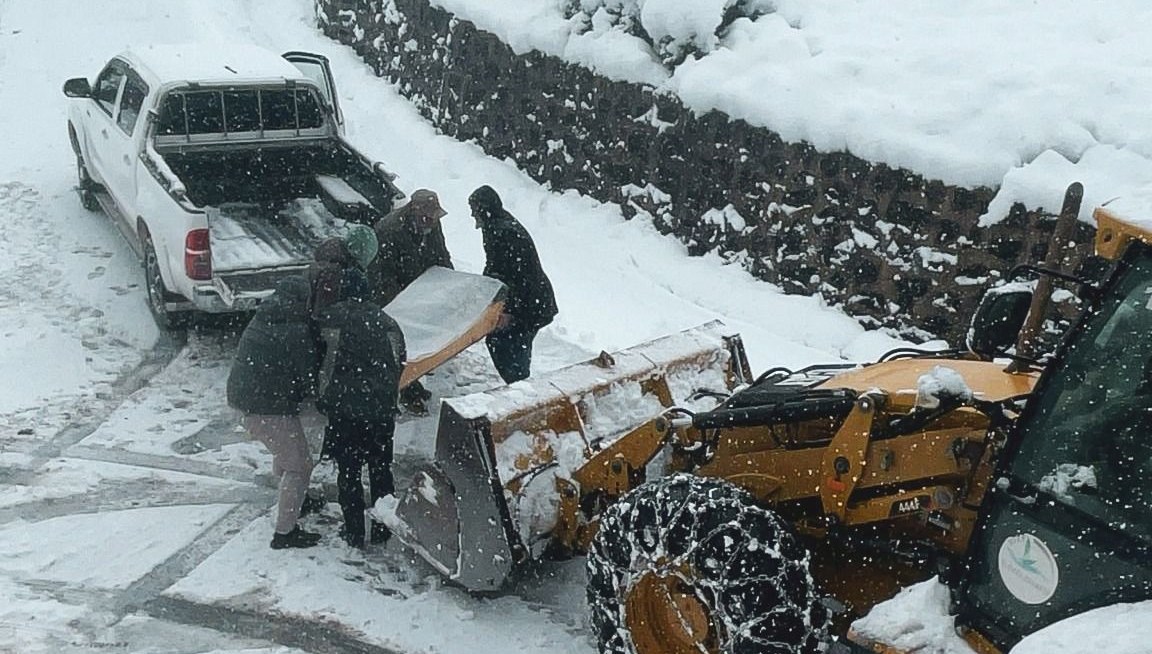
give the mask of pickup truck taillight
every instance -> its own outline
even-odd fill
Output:
[[[187,233],[185,241],[185,253],[184,258],[186,275],[193,280],[210,280],[212,276],[210,238],[208,229],[196,229]]]

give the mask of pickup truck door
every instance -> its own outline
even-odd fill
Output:
[[[112,123],[101,136],[105,150],[105,170],[107,183],[113,186],[116,199],[124,215],[125,226],[134,234],[136,229],[137,202],[137,174],[140,169],[139,158],[141,135],[144,130],[144,103],[149,91],[145,82],[132,70],[128,69],[114,113]]]
[[[127,68],[124,63],[118,60],[112,60],[98,75],[92,88],[91,101],[86,103],[83,109],[83,126],[84,152],[86,159],[90,164],[90,171],[98,181],[107,187],[115,184],[115,180],[109,179],[110,155],[107,144],[115,130],[114,115],[127,74]]]
[[[317,83],[331,108],[339,133],[343,134],[344,120],[338,101],[335,84],[328,59],[322,55],[297,51],[290,51],[281,55],[292,63],[304,74]]]

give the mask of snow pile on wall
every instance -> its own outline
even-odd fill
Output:
[[[572,20],[577,33],[598,32],[621,30],[648,43],[665,65],[681,64],[691,54],[704,54],[714,51],[720,44],[720,31],[738,17],[754,18],[770,10],[770,4],[764,0],[695,0],[689,3],[678,0],[567,0],[565,10]]]
[[[789,142],[806,141],[822,152],[847,151],[873,162],[909,169],[949,184],[1004,188],[985,220],[1000,220],[1014,201],[1056,212],[1067,184],[1082,180],[1086,190],[1082,219],[1089,221],[1091,207],[1152,182],[1152,122],[1145,119],[1152,89],[1147,43],[1152,37],[1152,6],[1142,0],[1118,0],[1088,13],[1080,3],[1060,1],[1006,8],[995,0],[907,7],[896,11],[884,0],[863,0],[851,3],[801,0],[487,0],[429,0],[434,4],[498,36],[519,52],[534,49],[589,68],[611,78],[643,83],[674,93],[696,112],[718,109],[732,117],[772,129]],[[980,74],[957,72],[957,66]]]

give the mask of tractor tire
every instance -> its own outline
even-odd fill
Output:
[[[164,284],[160,271],[156,252],[150,238],[146,237],[143,242],[146,297],[149,309],[158,327],[163,331],[173,331],[186,329],[191,324],[191,311],[172,311],[167,308],[167,301],[173,297]]]
[[[750,494],[727,482],[680,473],[642,485],[605,511],[587,558],[587,596],[593,629],[603,654],[806,654],[819,652],[827,638],[828,613],[817,594],[808,567],[808,554],[779,516],[759,505]]]

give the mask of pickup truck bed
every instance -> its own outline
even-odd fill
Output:
[[[300,197],[318,197],[330,202],[329,208],[341,212],[353,211],[345,196],[355,194],[362,211],[368,211],[372,205],[388,207],[391,203],[379,181],[366,174],[371,169],[352,152],[339,146],[340,140],[321,144],[295,147],[249,146],[240,145],[191,150],[160,148],[155,150],[184,185],[188,199],[197,206],[217,206],[223,203],[248,202],[273,206],[280,206]],[[363,216],[343,215],[338,217],[352,220]]]
[[[379,181],[366,175],[369,170],[354,154],[331,143],[321,145],[289,148],[232,146],[208,149],[160,151],[156,152],[184,186],[187,199],[206,210],[210,238],[213,268],[213,284],[225,305],[231,306],[242,298],[259,296],[271,289],[277,279],[297,272],[311,261],[314,248],[325,238],[341,235],[346,222],[371,223],[382,215],[379,206],[391,207],[391,198],[384,197]]]
[[[318,198],[299,198],[282,207],[268,207],[252,203],[229,203],[207,208],[214,268],[216,274],[245,270],[307,264],[311,259],[315,246],[323,239],[343,233],[335,225],[335,218]]]

